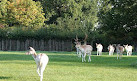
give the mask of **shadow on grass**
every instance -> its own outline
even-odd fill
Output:
[[[124,55],[122,59],[118,60],[117,61],[116,55],[112,56],[105,55],[99,56],[94,55],[94,53],[91,57],[92,62],[91,60],[91,62],[85,62],[83,63],[81,62],[81,58],[77,58],[79,57],[73,52],[47,52],[46,54],[48,55],[50,60],[49,61],[49,65],[53,65],[68,66],[73,66],[71,67],[76,66],[83,67],[87,66],[92,67],[92,66],[97,67],[121,67],[130,68],[128,67],[137,68],[137,62],[136,64],[137,60],[137,56],[133,56],[127,57],[129,56]],[[13,53],[14,54],[10,53],[12,54],[6,53],[0,54],[0,61],[6,61],[19,60],[26,61],[30,60],[34,60],[31,55],[19,54],[21,53],[20,51],[18,55],[18,52],[15,53],[17,54]],[[88,57],[86,57],[86,60],[88,61]],[[41,53],[43,53],[42,51]]]
[[[0,76],[0,80],[3,79],[10,79],[11,77]]]
[[[72,67],[75,66],[83,67],[87,66],[92,67],[116,67],[120,68],[118,67],[125,68],[136,68],[137,70],[137,67],[134,66],[137,66],[137,57],[135,56],[131,56],[129,57],[125,55],[121,58],[123,59],[117,59],[116,55],[112,56],[105,55],[101,56],[92,55],[91,58],[92,61],[90,62],[86,62],[82,63],[81,60],[81,58],[79,58],[75,55],[49,55],[50,59],[51,65],[53,64],[53,65],[72,66]],[[86,61],[88,61],[88,57],[86,57]],[[66,63],[67,62],[69,63]]]
[[[6,60],[7,61],[11,60],[9,61],[16,60],[32,60],[32,57],[26,55],[14,54],[0,54],[0,60],[2,61]]]

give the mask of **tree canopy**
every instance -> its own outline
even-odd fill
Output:
[[[38,27],[45,25],[44,24],[45,19],[44,14],[42,10],[42,6],[41,6],[40,2],[36,2],[31,0],[2,0],[0,3],[0,22],[6,24],[10,26],[16,25],[19,26],[32,27],[36,26],[35,27],[39,26]]]
[[[44,9],[45,14],[46,12],[46,16],[45,16],[47,20],[46,19],[46,24],[55,24],[60,26],[58,27],[64,27],[69,30],[73,30],[77,28],[79,28],[79,30],[83,30],[83,32],[91,32],[91,28],[92,29],[94,28],[94,24],[96,23],[98,19],[97,14],[98,10],[97,5],[97,0],[46,0],[42,1],[42,2]]]
[[[91,41],[94,39],[96,41],[108,43],[127,43],[133,41],[137,41],[136,33],[137,29],[137,16],[136,18],[137,11],[136,6],[137,8],[137,1],[135,0],[32,0],[0,0],[0,28],[3,27],[5,28],[12,27],[14,28],[12,30],[6,29],[0,29],[1,32],[5,32],[5,34],[7,34],[6,32],[15,32],[14,37],[17,35],[16,37],[22,36],[23,37],[27,36],[27,31],[32,33],[28,33],[28,36],[34,38],[59,38],[64,39],[68,38],[72,39],[77,35],[82,38],[84,38],[86,33],[88,34]],[[10,35],[6,35],[2,34],[4,36],[11,36],[8,38],[12,38],[12,36]],[[36,30],[30,29],[28,28],[33,28]]]
[[[131,40],[130,41],[134,39],[135,40],[137,40],[136,35],[136,33],[135,33],[137,29],[136,26],[137,28],[137,14],[136,16],[137,12],[137,8],[136,10],[137,5],[137,1],[135,0],[112,0],[108,1],[110,0],[104,0],[106,1],[102,1],[100,11],[98,14],[100,24],[101,28],[101,32],[102,30],[106,35],[108,37],[111,39],[115,40],[116,42],[116,39],[121,41],[125,40],[123,41],[127,41]]]

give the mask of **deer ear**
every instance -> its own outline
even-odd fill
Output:
[[[30,47],[29,46],[29,50],[32,50],[34,48]]]

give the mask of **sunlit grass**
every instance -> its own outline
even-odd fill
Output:
[[[75,52],[50,52],[38,51],[38,53],[40,52],[45,53],[48,55],[50,60],[45,71],[44,72],[44,76],[43,81],[133,81],[137,80],[137,57],[135,52],[133,56],[129,56],[123,55],[123,57],[121,60],[117,60],[116,58],[116,54],[112,56],[108,56],[108,52],[103,52],[103,55],[101,56],[95,56],[96,52],[93,52],[91,58],[92,60],[89,64],[88,62],[84,63],[81,62],[81,58],[78,58]],[[36,71],[36,65],[32,57],[24,54],[26,52],[18,52],[20,51],[14,52],[0,51],[0,81],[39,81],[39,77]]]

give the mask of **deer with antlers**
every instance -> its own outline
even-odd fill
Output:
[[[91,45],[88,45],[86,44],[87,34],[84,40],[84,44],[82,45],[81,46],[81,42],[78,41],[78,37],[76,36],[75,42],[76,46],[75,46],[78,50],[79,48],[80,53],[82,56],[82,62],[86,62],[86,59],[85,58],[88,53],[89,58],[88,61],[89,62],[91,62],[91,56],[90,58],[91,54],[91,53],[93,49]]]

